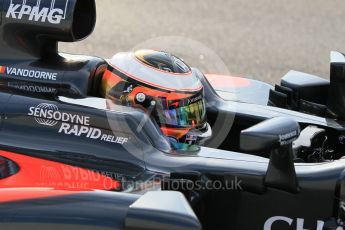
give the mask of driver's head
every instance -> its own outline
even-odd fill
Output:
[[[197,78],[189,66],[185,64],[182,60],[168,53],[149,50],[140,50],[136,52],[118,53],[110,60],[108,60],[108,67],[102,79],[102,93],[106,98],[110,99],[117,104],[139,108],[148,113],[150,117],[156,121],[162,131],[171,141],[175,142],[191,144],[197,144],[211,136],[211,129],[207,122],[204,97],[203,86],[199,79]]]

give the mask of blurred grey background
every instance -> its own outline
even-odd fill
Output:
[[[329,53],[332,49],[345,52],[345,7],[344,0],[198,0],[97,0],[97,11],[98,19],[94,34],[85,40],[74,44],[60,44],[60,50],[67,52],[94,55],[109,58],[117,52],[131,50],[146,45],[150,48],[165,49],[181,56],[191,65],[196,66],[207,72],[222,72],[223,68],[217,68],[218,62],[223,62],[230,74],[245,76],[275,84],[288,70],[292,69],[329,77]]]

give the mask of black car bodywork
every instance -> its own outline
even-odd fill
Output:
[[[58,228],[61,224],[71,229],[84,229],[85,225],[107,229],[197,229],[201,227],[193,212],[183,207],[187,205],[178,193],[161,191],[136,210],[133,204],[138,199],[146,199],[147,195],[134,195],[130,193],[144,194],[147,190],[175,190],[183,193],[205,229],[341,229],[344,218],[344,171],[345,167],[343,139],[344,132],[343,109],[345,105],[341,88],[345,65],[344,56],[338,53],[333,54],[331,82],[296,72],[291,72],[283,78],[282,85],[273,88],[263,83],[251,81],[243,91],[233,92],[215,88],[199,70],[193,69],[204,85],[208,119],[213,129],[214,137],[203,146],[181,151],[170,146],[153,121],[142,111],[120,106],[111,109],[107,108],[107,101],[98,94],[105,62],[102,58],[57,53],[57,41],[71,42],[82,39],[91,33],[95,24],[95,5],[93,0],[30,1],[0,0],[1,10],[0,69],[0,156],[2,156],[0,189],[6,189],[6,181],[22,170],[25,165],[17,165],[11,156],[23,155],[105,174],[122,184],[113,192],[85,192],[60,196],[41,198],[5,200],[0,204],[0,225],[7,229],[18,229],[21,222],[30,230],[30,223],[35,223],[35,228]],[[59,220],[52,218],[60,214],[68,210]],[[302,143],[294,142],[300,135],[301,129]],[[258,100],[253,100],[250,95],[254,91]],[[132,224],[127,224],[132,214]],[[30,161],[26,161],[26,167],[30,167]],[[163,200],[173,200],[167,204]]]

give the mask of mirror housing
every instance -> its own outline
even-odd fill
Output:
[[[240,143],[241,149],[247,152],[255,152],[270,151],[270,160],[265,178],[265,186],[279,189],[291,192],[297,192],[298,188],[298,183],[295,170],[292,144],[298,137],[300,133],[300,126],[295,120],[284,117],[278,117],[267,120],[241,132]]]
[[[81,40],[89,36],[92,32],[95,26],[96,20],[96,9],[95,0],[36,0],[26,1],[0,0],[2,18],[0,30],[1,35],[0,44],[1,49],[0,60],[22,60],[46,58],[50,58],[57,55],[57,42],[72,42]]]
[[[344,90],[345,82],[345,55],[341,53],[333,51],[334,52],[331,52],[330,75],[330,85],[328,99],[328,107],[339,119],[344,120],[345,118],[345,114],[344,110],[345,106],[345,94]]]
[[[300,129],[299,124],[295,121],[291,119],[283,117],[276,117],[278,118],[273,118],[260,123],[241,132],[240,142],[240,146],[241,150],[248,152],[261,152],[279,148],[279,147],[288,145],[292,144],[293,141],[297,139],[300,133]]]

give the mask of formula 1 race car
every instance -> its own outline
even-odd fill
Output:
[[[345,92],[345,56],[337,52],[331,53],[331,72],[330,81],[303,73],[292,71],[282,78],[281,85],[272,86],[258,81],[222,75],[205,75],[195,68],[191,69],[203,84],[206,103],[207,119],[213,130],[213,136],[202,146],[191,145],[186,148],[176,148],[170,144],[152,119],[142,110],[117,105],[109,109],[106,98],[100,96],[100,86],[106,62],[103,58],[58,53],[57,41],[71,42],[83,39],[90,35],[95,25],[96,13],[94,0],[0,0],[0,34],[0,229],[7,229],[184,229],[318,229],[344,229],[345,213]]]

